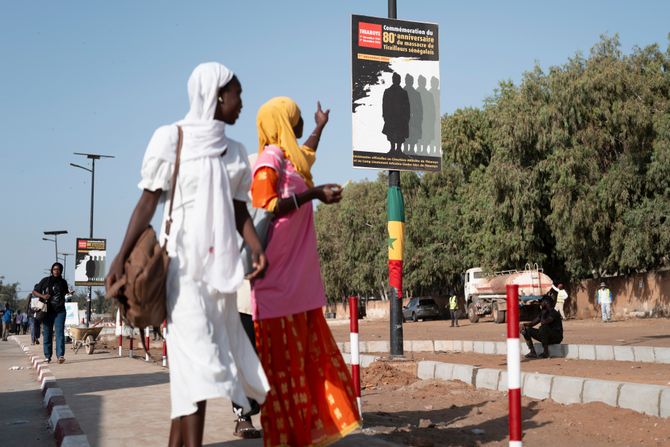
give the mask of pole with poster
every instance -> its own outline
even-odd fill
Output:
[[[391,357],[403,355],[402,309],[403,281],[403,257],[405,213],[399,171],[440,171],[442,154],[440,134],[438,25],[429,23],[397,20],[396,0],[388,0],[388,18],[352,15],[352,114],[353,166],[358,168],[389,169],[387,200],[390,303],[390,353]]]
[[[87,302],[86,328],[89,326],[91,317],[91,310],[90,306],[92,297],[92,287],[97,286],[104,286],[104,279],[106,268],[106,239],[77,238],[75,257],[75,268],[74,272],[75,286],[89,286],[89,292]]]

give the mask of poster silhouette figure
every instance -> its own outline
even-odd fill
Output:
[[[382,132],[391,144],[389,154],[401,154],[402,143],[408,138],[409,134],[410,106],[408,95],[406,91],[400,86],[401,76],[397,73],[393,73],[392,78],[392,85],[384,91],[382,103],[382,115],[384,122]]]
[[[89,256],[87,261],[86,262],[85,266],[86,272],[86,276],[90,282],[91,281],[96,277],[96,263],[92,256]]]
[[[429,91],[433,98],[434,104],[435,115],[438,115],[432,122],[433,132],[430,145],[435,146],[435,153],[441,153],[441,141],[439,141],[441,120],[439,116],[439,94],[439,79],[432,75],[431,80],[431,87]]]
[[[423,115],[422,98],[419,93],[414,87],[414,77],[410,74],[405,75],[405,90],[408,96],[410,109],[409,128],[409,134],[405,144],[405,153],[414,153],[417,145],[422,135],[422,127]]]
[[[423,110],[423,117],[420,144],[420,152],[424,152],[427,154],[434,152],[435,128],[435,123],[437,111],[436,108],[436,100],[433,95],[433,93],[426,88],[427,80],[422,74],[417,79],[418,85],[417,91],[420,96]]]

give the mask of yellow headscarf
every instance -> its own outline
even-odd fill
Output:
[[[257,115],[257,126],[259,142],[259,155],[267,145],[276,145],[280,147],[296,169],[303,177],[308,187],[313,187],[311,172],[311,167],[315,160],[315,151],[305,146],[299,146],[293,128],[299,122],[301,115],[300,109],[290,97],[275,97],[261,106]]]

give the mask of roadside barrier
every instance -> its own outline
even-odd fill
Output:
[[[518,290],[519,286],[515,284],[510,285],[506,285],[507,313],[507,370],[509,413],[509,447],[522,447],[521,415],[521,379],[520,356],[519,321]]]
[[[116,318],[116,331],[115,331],[118,338],[118,356],[120,357],[122,356],[123,334],[123,325],[120,314],[120,310],[117,309]]]
[[[350,334],[351,358],[352,375],[353,383],[357,401],[357,405],[359,410],[359,414],[362,419],[361,394],[359,352],[358,314],[358,297],[354,296],[349,296]]]
[[[165,319],[162,325],[163,344],[162,345],[163,350],[162,353],[162,365],[163,367],[167,367],[167,345],[166,341],[167,329],[167,324]]]
[[[145,339],[146,352],[145,353],[145,361],[150,363],[151,359],[151,358],[149,354],[150,345],[151,331],[154,329],[151,327],[146,327],[144,331]]]

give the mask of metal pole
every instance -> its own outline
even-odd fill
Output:
[[[95,158],[92,158],[92,167],[91,171],[92,175],[91,188],[91,196],[90,219],[90,232],[89,237],[93,239],[93,227],[94,205],[94,194],[95,172]]]
[[[91,175],[92,173],[91,188],[91,196],[90,219],[90,229],[89,236],[92,240],[93,236],[93,230],[94,208],[94,195],[95,173],[95,158],[91,158],[92,164]],[[92,298],[92,288],[93,287],[89,286],[87,302],[87,310],[86,327],[89,327],[91,318]]]
[[[58,235],[56,234],[54,235],[55,249],[55,262],[57,262],[59,261],[58,256],[57,241]]]
[[[402,290],[398,290],[391,284],[390,305],[390,351],[391,356],[403,356],[403,339],[402,316]],[[399,197],[400,203],[404,206],[402,198],[402,192],[400,186],[400,171],[389,170],[389,196],[395,190],[395,195]],[[395,0],[388,0],[388,18],[397,19],[397,6]],[[402,267],[400,273],[400,284],[402,277]],[[404,208],[402,212],[404,216]]]

